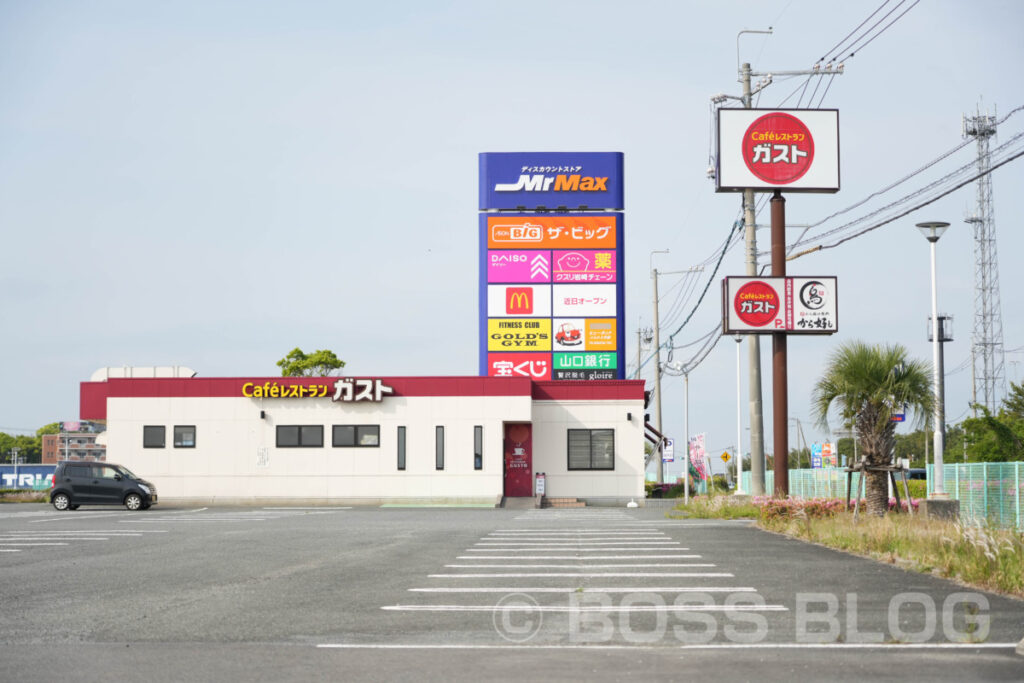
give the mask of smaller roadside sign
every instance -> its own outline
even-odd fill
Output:
[[[765,278],[728,276],[722,282],[723,295],[722,306],[723,334],[766,334],[778,332],[797,334],[832,334],[838,332],[837,277],[805,277]]]
[[[727,452],[723,452],[722,456],[721,454],[721,460],[722,458],[723,462],[728,463],[728,462],[731,458],[730,454]]]

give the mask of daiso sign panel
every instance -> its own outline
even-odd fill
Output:
[[[514,153],[510,154],[480,154],[479,287],[480,374],[491,376],[519,376],[537,379],[572,380],[624,379],[624,341],[623,213],[609,210],[622,208],[622,153]]]

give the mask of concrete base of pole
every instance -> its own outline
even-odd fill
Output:
[[[921,514],[926,518],[939,519],[954,521],[959,519],[960,504],[959,500],[953,499],[948,499],[933,498],[920,501],[918,511]]]
[[[1022,639],[1018,644],[1015,649],[1016,654],[1023,656],[1024,656],[1024,639]]]

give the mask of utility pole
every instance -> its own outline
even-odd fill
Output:
[[[750,417],[751,490],[752,495],[765,495],[765,485],[764,431],[761,377],[761,352],[759,335],[748,335],[747,340],[749,368],[748,383],[748,394]],[[746,275],[757,277],[758,273],[756,235],[755,199],[753,189],[744,189],[743,194],[743,203]],[[741,71],[742,93],[742,101],[744,108],[752,108],[751,67],[749,63],[743,63]]]
[[[662,401],[661,378],[662,370],[660,360],[660,329],[658,283],[658,272],[653,266],[653,256],[658,253],[669,253],[669,249],[652,251],[650,256],[653,285],[653,308],[654,320],[653,331],[655,351],[655,389],[656,411],[656,426],[659,433],[664,434],[662,423]],[[657,484],[664,483],[663,443],[659,443],[657,451]]]

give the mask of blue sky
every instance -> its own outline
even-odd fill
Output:
[[[4,329],[0,341],[0,430],[26,430],[78,415],[78,384],[103,365],[188,365],[204,376],[275,375],[275,362],[293,347],[334,349],[355,375],[458,375],[476,372],[477,154],[484,151],[621,151],[625,153],[627,358],[635,359],[636,327],[651,325],[650,251],[671,249],[654,260],[660,271],[684,270],[714,258],[739,211],[739,196],[715,193],[707,177],[711,95],[738,94],[737,57],[764,72],[808,68],[882,2],[720,1],[716,2],[329,3],[325,2],[3,2],[0,10],[0,217],[6,257],[0,280]],[[1003,116],[1024,102],[1014,71],[1024,60],[1019,32],[1024,10],[1018,2],[924,0],[847,62],[821,102],[840,111],[842,189],[837,195],[788,197],[788,222],[808,224],[849,206],[961,143],[961,116],[984,104]],[[971,229],[962,219],[975,205],[973,185],[841,247],[791,261],[789,273],[839,276],[841,333],[790,342],[790,409],[812,441],[827,434],[811,425],[809,392],[829,353],[842,341],[898,342],[928,361],[929,267],[927,244],[912,225],[923,220],[946,220],[954,225],[939,243],[939,308],[955,317],[955,341],[947,346],[947,371],[969,357],[974,281]],[[725,339],[690,376],[690,432],[707,432],[710,450],[731,449],[735,442],[735,343]],[[1024,180],[1024,161],[996,170],[993,180],[1005,347],[1024,346],[1017,294],[1024,286],[1024,275],[1015,263],[1024,211],[1014,195]],[[709,332],[719,315],[718,279],[743,273],[742,249],[729,250],[708,296],[675,341],[686,344]],[[664,422],[669,435],[683,438],[683,380],[671,377],[664,384]],[[970,393],[970,368],[947,378],[947,416],[963,418]],[[795,106],[803,80],[779,78],[761,94],[760,107]],[[696,296],[678,302],[666,276],[662,309],[679,311],[662,329],[672,333],[694,306]],[[973,144],[890,200],[973,158]],[[1005,121],[995,145],[1024,129],[1023,111]],[[766,443],[771,445],[770,380],[764,377]],[[1009,379],[1024,378],[1018,353],[1006,355]],[[769,27],[775,34],[740,38],[739,30]],[[863,216],[884,197],[847,214]],[[710,267],[693,288],[703,289]]]

